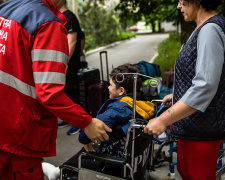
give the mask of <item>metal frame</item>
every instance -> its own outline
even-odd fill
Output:
[[[131,131],[133,134],[132,138],[135,139],[135,129],[138,128],[143,128],[146,126],[144,125],[135,124],[137,120],[136,117],[136,100],[137,82],[138,76],[142,76],[147,77],[153,79],[152,81],[154,81],[157,83],[156,86],[158,86],[158,85],[157,79],[156,79],[152,77],[137,73],[118,73],[116,76],[116,81],[118,82],[122,82],[124,79],[124,75],[128,74],[132,74],[134,75],[133,88],[133,110],[132,119],[130,120],[131,124],[129,128],[128,127],[127,137],[125,145],[125,156],[127,159],[127,155],[126,146],[127,148],[129,141]],[[131,160],[131,165],[128,163],[125,164],[124,169],[124,178],[126,175],[126,166],[130,171],[130,175],[132,180],[134,180],[134,175],[132,166],[133,168],[134,166],[134,154],[135,148],[134,150],[135,143],[136,142],[132,140]],[[60,180],[62,180],[63,176],[63,169],[67,169],[75,171],[79,174],[79,170],[81,169],[82,156],[84,156],[88,154],[84,152],[80,154],[78,161],[78,168],[76,168],[65,165],[60,169]],[[123,76],[122,81],[119,81],[117,78],[118,75],[122,75]]]

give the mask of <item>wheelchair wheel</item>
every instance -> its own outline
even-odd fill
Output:
[[[161,180],[161,178],[157,176],[154,175],[150,175],[150,180]]]
[[[221,145],[218,158],[217,164],[216,179],[217,180],[225,180],[225,148],[224,150],[223,143],[225,142],[222,142]]]
[[[222,167],[216,171],[216,180],[225,180],[225,171],[224,167]]]
[[[217,171],[216,174],[216,180],[225,180],[225,171],[223,170],[219,170],[221,171]]]
[[[165,153],[161,151],[159,155],[158,159],[161,160],[165,158]],[[164,162],[160,162],[156,164],[155,163],[154,167],[157,168],[161,167],[163,163]],[[158,150],[156,148],[154,151],[154,154],[156,154]]]
[[[144,179],[147,180],[161,180],[161,178],[153,174],[149,171],[148,171],[145,176]]]

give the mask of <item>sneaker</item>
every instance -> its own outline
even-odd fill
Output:
[[[74,126],[70,126],[72,127],[68,130],[67,135],[74,135],[78,133],[79,132],[79,128],[78,128]]]
[[[58,180],[58,179],[60,175],[60,171],[59,167],[55,167],[55,166],[51,164],[46,162],[42,162],[42,166],[43,172],[45,175],[46,176],[47,176],[49,180]]]
[[[58,124],[58,128],[63,128],[68,126],[71,125],[63,121],[59,123]]]

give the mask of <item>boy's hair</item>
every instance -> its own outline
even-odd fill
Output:
[[[143,74],[139,68],[137,66],[130,64],[127,64],[129,63],[118,66],[117,68],[113,68],[110,74],[110,77],[115,84],[117,89],[120,87],[123,87],[126,91],[127,94],[133,92],[133,87],[134,75],[132,74],[127,74],[123,75],[124,76],[124,80],[122,76],[122,75],[117,75],[119,73],[138,73]],[[138,76],[137,83],[137,91],[139,91],[141,87],[143,79],[143,76]],[[123,79],[123,82],[117,82],[116,79],[119,81],[122,81]]]

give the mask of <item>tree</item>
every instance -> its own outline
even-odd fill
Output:
[[[153,32],[155,32],[155,21],[157,20],[159,23],[165,20],[170,21],[177,23],[178,16],[178,12],[175,7],[175,0],[121,0],[116,9],[121,11],[120,18],[120,20],[124,21],[123,17],[126,17],[126,19],[131,19],[135,22],[137,22],[144,19],[146,23],[147,24],[151,24],[153,29]]]
[[[187,41],[191,34],[194,30],[196,26],[196,23],[194,22],[185,22],[185,21],[181,13],[179,13],[180,22],[181,26],[181,43],[183,44]]]
[[[137,22],[138,21],[142,19],[145,19],[146,23],[151,24],[152,24],[153,28],[153,33],[154,31],[154,23],[156,20],[160,22],[164,21],[173,22],[176,24],[180,23],[181,25],[181,41],[182,43],[186,42],[190,35],[193,31],[196,26],[195,22],[185,22],[181,13],[177,13],[180,12],[176,9],[177,4],[175,0],[120,0],[120,2],[116,9],[121,11],[121,13],[120,17],[126,16],[125,20],[129,18]],[[223,2],[221,6],[218,9],[218,11],[221,15],[222,13],[225,17],[225,2]]]
[[[223,15],[224,17],[225,15],[225,2],[223,0],[223,2],[219,8],[217,10],[218,13]]]
[[[101,46],[116,41],[117,37],[117,33],[119,26],[119,22],[118,22],[114,12],[111,8],[109,11],[109,7],[107,7],[104,0],[98,1],[100,0],[85,0],[81,5],[82,9],[80,11],[81,27],[84,31],[86,35],[87,34],[91,36],[92,43],[95,43],[95,46]]]

